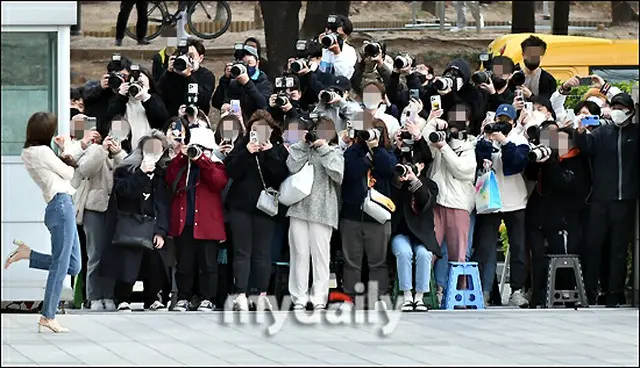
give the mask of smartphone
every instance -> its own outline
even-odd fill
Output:
[[[405,122],[415,123],[416,113],[414,110],[410,109],[405,114],[406,119]]]
[[[188,86],[188,93],[191,94],[197,95],[198,93],[198,83],[189,83]]]
[[[573,123],[573,127],[576,128],[577,128],[577,123],[575,113],[573,109],[566,109],[565,112],[565,121],[570,121]]]
[[[237,115],[239,115],[241,111],[240,104],[240,100],[230,100],[231,111]]]
[[[231,145],[231,140],[229,139],[224,139],[220,144],[220,146],[229,145]]]
[[[530,114],[534,113],[533,112],[533,103],[531,102],[525,102],[524,105],[524,109]]]
[[[590,77],[579,77],[580,86],[590,86],[592,83],[592,78]]]
[[[524,101],[524,95],[521,89],[516,89],[515,91],[515,95],[514,99],[516,100],[520,100]]]
[[[581,121],[582,125],[585,126],[598,126],[600,125],[599,116],[593,115],[586,115]]]
[[[417,89],[410,89],[409,91],[409,95],[410,99],[414,99],[418,100],[420,99],[419,90]]]
[[[84,130],[95,130],[97,125],[97,118],[93,117],[85,117],[84,120]]]
[[[441,109],[441,97],[438,95],[432,95],[430,99],[431,105],[431,109],[432,111]]]
[[[257,131],[251,130],[250,133],[250,142],[254,143],[255,144],[259,144],[259,140]]]
[[[495,122],[495,117],[496,113],[492,111],[487,111],[485,120],[493,122],[494,120]]]

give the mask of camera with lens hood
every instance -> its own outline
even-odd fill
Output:
[[[408,55],[399,55],[395,57],[394,62],[393,64],[395,69],[401,70],[399,69],[404,69],[411,66],[413,63],[413,59]]]
[[[341,96],[336,92],[332,90],[322,90],[320,94],[320,98],[321,102],[325,104],[325,105],[328,104],[335,99],[336,99]]]
[[[295,60],[291,63],[290,68],[292,73],[297,74],[302,70],[308,67],[305,59],[298,59],[296,60]]]
[[[186,96],[186,108],[185,112],[188,116],[192,117],[196,116],[199,110],[197,106],[198,100],[198,83],[189,83],[188,86]]]
[[[477,71],[473,73],[471,77],[471,81],[476,85],[479,85],[483,83],[489,83],[491,79],[491,75],[492,75],[490,71],[486,71],[482,70],[484,71]]]
[[[193,66],[193,60],[189,54],[189,48],[187,45],[187,39],[181,39],[178,44],[175,54],[174,53],[175,58],[173,64],[173,68],[176,72],[180,73],[184,73],[187,68]]]
[[[525,75],[523,71],[521,70],[516,70],[512,75],[510,79],[511,84],[515,87],[521,86],[524,85],[525,81]]]
[[[355,130],[354,132],[355,136],[368,143],[374,141],[379,140],[382,134],[381,130],[379,129],[370,129],[366,130]]]
[[[325,35],[321,38],[321,42],[324,48],[328,49],[329,48],[333,45],[337,43],[339,39],[339,35],[336,33],[329,33]]]
[[[504,135],[506,136],[511,131],[512,127],[513,126],[509,123],[503,122],[495,122],[493,123],[489,123],[485,125],[483,131],[488,134],[500,132]]]
[[[539,162],[551,156],[552,152],[551,148],[548,147],[543,145],[540,145],[530,150],[527,155],[528,160],[532,162]]]
[[[247,68],[247,64],[243,62],[238,62],[233,65],[230,70],[230,74],[231,78],[235,79],[239,77],[239,76],[243,74],[247,74],[248,70]]]
[[[194,159],[200,156],[203,152],[202,148],[198,145],[192,144],[187,147],[187,155],[190,159]]]
[[[394,168],[394,175],[397,177],[404,177],[411,171],[417,176],[419,172],[418,166],[413,163],[409,162],[410,163],[397,164]]]
[[[434,88],[438,91],[456,90],[455,89],[455,81],[453,78],[449,77],[435,77],[433,83]]]
[[[128,91],[129,96],[134,97],[138,95],[143,88],[143,83],[139,80],[140,76],[140,68],[138,64],[131,65],[130,81],[130,85]]]
[[[383,48],[381,44],[377,42],[369,42],[365,41],[363,48],[363,52],[365,57],[375,58],[376,57],[382,52],[383,52]]]
[[[465,133],[461,131],[455,131],[453,132],[449,130],[440,130],[430,133],[428,138],[431,143],[435,143],[447,141],[454,139],[464,140],[467,137]]]
[[[286,91],[291,88],[295,88],[295,83],[294,78],[285,76],[283,77],[276,77],[275,80],[276,99],[275,103],[277,107],[281,108],[290,102]]]

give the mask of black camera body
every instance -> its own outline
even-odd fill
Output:
[[[230,70],[230,74],[231,78],[235,79],[239,76],[248,72],[247,64],[243,62],[238,62],[233,65]]]
[[[321,102],[325,104],[325,105],[330,103],[329,102],[339,97],[339,95],[336,91],[330,90],[323,90],[320,94],[320,98]]]
[[[125,79],[124,75],[118,72],[110,72],[109,74],[108,81],[108,85],[112,90],[117,91],[120,87],[122,83],[124,83]]]
[[[130,81],[130,85],[128,90],[128,94],[132,97],[137,96],[143,88],[142,82],[139,80],[141,72],[140,73],[140,68],[138,64],[133,64],[131,67],[131,71],[129,81]]]
[[[411,171],[417,176],[419,172],[419,168],[415,164],[411,162],[406,162],[408,163],[398,164],[394,167],[394,175],[398,177],[404,177],[409,173],[407,172]]]
[[[191,159],[195,159],[195,158],[200,156],[203,152],[202,148],[198,145],[192,144],[187,147],[187,156]]]
[[[235,61],[242,61],[244,57],[244,44],[242,43],[235,43],[234,46],[234,57]]]
[[[399,69],[403,69],[412,66],[413,62],[413,58],[411,56],[407,55],[399,55],[395,57],[394,62],[394,68]]]
[[[329,33],[324,35],[321,39],[322,46],[327,49],[333,45],[339,42],[339,35],[336,33]]]
[[[380,43],[376,42],[368,42],[364,44],[363,49],[363,53],[365,57],[369,57],[373,58],[377,57],[380,53],[384,53],[384,49],[382,45]]]
[[[471,81],[476,85],[479,85],[483,83],[488,83],[490,82],[492,73],[491,72],[487,70],[488,71],[477,71],[473,73],[471,77]]]
[[[275,82],[276,99],[275,103],[277,107],[281,108],[290,102],[287,93],[287,89],[295,88],[295,83],[294,78],[286,76],[276,77]]]
[[[337,32],[338,27],[342,27],[342,23],[340,19],[339,19],[337,15],[329,15],[327,18],[327,22],[325,27],[333,32]]]
[[[315,130],[311,130],[306,133],[304,138],[307,143],[311,144],[318,140],[319,138],[317,131],[314,129]]]
[[[306,68],[307,66],[306,60],[304,59],[297,59],[292,62],[290,68],[292,73],[297,74],[302,70]]]
[[[483,131],[488,134],[500,132],[504,135],[508,135],[512,128],[512,126],[510,123],[502,122],[495,122],[493,123],[489,123],[485,125]]]
[[[189,54],[189,48],[187,45],[187,40],[185,39],[180,40],[175,53],[174,52],[175,59],[173,63],[173,69],[177,72],[182,73],[189,67],[193,65],[193,61]]]
[[[525,75],[523,71],[521,70],[516,70],[512,75],[510,79],[511,84],[515,87],[521,86],[524,85],[525,81]]]

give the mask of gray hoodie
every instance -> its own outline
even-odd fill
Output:
[[[291,146],[287,162],[288,169],[293,174],[299,172],[308,161],[314,168],[314,181],[310,195],[289,207],[287,216],[331,226],[334,230],[338,228],[340,190],[343,177],[344,165],[344,160],[342,152],[337,146],[330,146],[326,144],[318,148],[311,148],[308,143],[301,141]]]

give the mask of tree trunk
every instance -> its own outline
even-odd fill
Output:
[[[552,35],[568,35],[569,18],[570,8],[570,1],[555,1],[553,9],[553,16]]]
[[[421,10],[429,13],[435,16],[437,16],[436,11],[436,1],[422,1],[421,8]]]
[[[304,39],[315,37],[324,31],[324,25],[326,24],[327,16],[335,11],[335,1],[306,1],[306,9],[303,24],[300,30],[300,37]]]
[[[343,16],[349,17],[350,5],[351,1],[336,1],[335,4],[335,14],[345,15]]]
[[[269,68],[271,70],[266,70],[268,76],[272,79],[282,73],[289,57],[295,55],[295,44],[298,39],[299,27],[299,13],[301,6],[301,1],[260,1],[263,19]]]
[[[634,17],[634,11],[630,5],[625,1],[611,1],[611,12],[612,24],[617,25],[623,24],[625,23],[632,22]]]
[[[511,33],[535,33],[535,14],[534,10],[535,6],[534,1],[524,1],[518,2],[512,1],[512,24]]]

